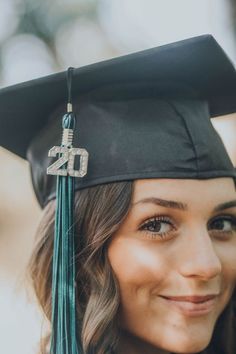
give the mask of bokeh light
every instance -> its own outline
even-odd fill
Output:
[[[14,33],[19,23],[19,19],[18,12],[15,1],[13,0],[0,0],[0,43],[5,43],[3,42]]]
[[[2,48],[2,62],[4,67],[3,76],[3,84],[8,84],[8,85],[27,80],[32,79],[52,73],[55,69],[55,64],[49,49],[43,41],[39,38],[31,34],[20,34],[12,37]]]
[[[67,67],[72,66],[77,67],[90,64],[113,56],[117,54],[109,44],[104,33],[98,23],[86,18],[81,18],[69,22],[60,27],[55,36],[55,45],[57,56],[61,66],[66,69]]]

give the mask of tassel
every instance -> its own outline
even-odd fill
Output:
[[[76,297],[75,278],[76,274],[75,263],[75,251],[74,220],[74,178],[68,172],[68,163],[67,161],[59,171],[57,165],[53,165],[47,170],[57,175],[56,206],[54,238],[53,264],[52,277],[52,330],[50,348],[50,354],[83,354],[78,339],[78,334],[76,310]],[[63,130],[63,137],[61,147],[53,147],[52,151],[60,152],[60,159],[68,150],[68,155],[72,147],[73,131],[75,127],[75,116],[72,112],[72,106],[70,97],[72,68],[68,69],[68,88],[69,94],[68,113],[64,115],[62,124]],[[49,156],[55,156],[51,154],[49,151]]]

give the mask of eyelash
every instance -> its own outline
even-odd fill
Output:
[[[170,217],[163,215],[156,215],[147,220],[139,226],[139,231],[143,232],[147,238],[155,239],[159,238],[163,240],[165,239],[169,239],[173,237],[177,230],[177,227]],[[231,222],[231,230],[225,231],[218,230],[213,232],[222,235],[230,235],[234,232],[236,231],[236,217],[232,215],[222,215],[214,218],[208,223],[208,227],[215,222],[223,221],[227,221]],[[167,224],[173,227],[171,231],[159,233],[160,232],[154,232],[147,229],[152,226],[154,229],[155,227],[154,223],[159,223],[160,226],[163,223]]]
[[[165,223],[172,226],[176,231],[177,228],[171,219],[167,216],[161,215],[157,215],[159,216],[154,216],[151,218],[147,220],[140,226],[139,231],[140,231],[144,232],[147,238],[155,239],[158,238],[163,239],[167,238],[170,234],[172,232],[164,232],[160,233],[147,230],[148,226],[149,228],[151,224],[154,225],[154,223]]]

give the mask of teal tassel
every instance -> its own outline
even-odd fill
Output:
[[[82,352],[77,337],[76,302],[75,275],[76,277],[75,262],[75,247],[73,211],[74,207],[74,178],[69,176],[57,176],[57,199],[55,221],[54,248],[53,259],[52,290],[52,329],[50,354],[81,354]],[[67,113],[63,118],[63,129],[74,129],[75,119],[73,113]]]

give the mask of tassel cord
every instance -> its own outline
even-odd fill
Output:
[[[75,277],[75,259],[74,218],[74,181],[73,177],[67,176],[57,176],[57,197],[55,223],[54,248],[53,260],[52,289],[52,332],[50,354],[83,354],[78,340],[77,329],[76,306]],[[74,115],[70,113],[64,116],[63,123],[63,128],[69,129],[75,126]]]

